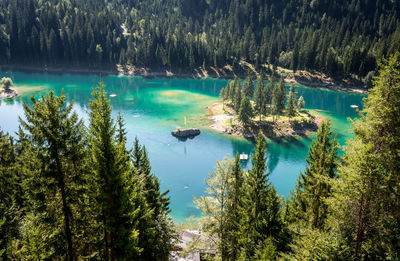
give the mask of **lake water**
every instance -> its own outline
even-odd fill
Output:
[[[170,189],[172,216],[176,222],[184,222],[186,217],[200,214],[192,202],[194,196],[198,197],[204,193],[204,180],[217,162],[226,156],[233,157],[237,152],[249,154],[253,152],[253,144],[245,140],[217,133],[207,128],[210,124],[206,116],[206,107],[217,101],[220,89],[226,85],[227,80],[209,79],[179,79],[128,77],[112,76],[103,77],[107,92],[116,97],[110,97],[114,115],[121,112],[126,122],[130,147],[136,135],[148,150],[153,172],[161,179],[161,189]],[[87,121],[86,111],[93,85],[100,80],[100,76],[92,75],[0,72],[0,77],[11,76],[15,84],[22,90],[21,96],[13,100],[0,100],[0,128],[4,131],[13,134],[18,128],[18,116],[23,116],[22,101],[28,101],[31,96],[39,97],[52,89],[59,95],[63,88],[68,100],[75,100],[75,110]],[[303,86],[296,86],[295,90],[305,98],[306,108],[318,110],[324,116],[330,118],[340,143],[344,146],[346,138],[351,138],[350,125],[347,118],[357,117],[356,111],[350,105],[357,105],[361,107],[363,95],[310,88]],[[303,170],[309,146],[314,135],[303,138],[299,137],[289,142],[268,142],[270,180],[280,195],[287,196],[294,187],[299,172]],[[171,136],[170,132],[178,126],[185,127],[184,117],[188,127],[196,127],[201,129],[201,135],[186,141],[181,141]]]

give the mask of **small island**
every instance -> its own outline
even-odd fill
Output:
[[[0,91],[0,98],[13,98],[17,96],[18,96],[18,92],[15,90],[10,88],[13,86],[13,82],[11,78],[7,77],[3,77],[0,82],[1,86],[3,90]]]
[[[192,138],[200,134],[200,130],[196,128],[183,129],[179,129],[179,128],[171,132],[172,135],[178,138]]]
[[[305,135],[317,131],[318,127],[323,121],[322,117],[315,112],[303,109],[305,106],[305,102],[302,96],[298,98],[293,85],[291,86],[288,95],[287,93],[285,83],[282,77],[278,83],[272,78],[269,84],[265,85],[262,76],[257,77],[257,85],[254,92],[254,81],[249,75],[242,85],[238,78],[228,83],[226,87],[221,90],[220,95],[221,101],[213,104],[207,107],[211,115],[209,118],[214,123],[209,127],[219,132],[249,139],[253,139],[258,133],[260,129],[266,138],[273,139],[289,138],[298,135]]]

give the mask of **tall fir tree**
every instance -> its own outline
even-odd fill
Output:
[[[22,219],[23,204],[22,199],[22,190],[21,186],[22,180],[19,175],[20,173],[16,154],[17,150],[12,137],[3,133],[0,129],[0,259],[7,260],[11,260],[11,254],[9,250],[11,245],[14,240],[18,240],[20,237],[20,227]]]
[[[79,247],[78,236],[82,231],[78,231],[77,220],[82,209],[81,202],[76,201],[84,182],[84,170],[85,162],[83,125],[76,113],[72,112],[73,102],[66,104],[66,98],[63,92],[59,98],[51,91],[39,101],[32,97],[32,108],[24,103],[25,120],[20,119],[21,124],[26,133],[22,135],[32,144],[30,161],[26,163],[27,168],[26,187],[28,203],[32,207],[31,212],[32,221],[41,223],[41,234],[43,249],[52,258],[63,256],[66,260],[73,260],[77,258],[77,251]]]
[[[242,98],[241,103],[239,111],[238,116],[239,121],[243,123],[244,125],[248,125],[250,123],[253,116],[253,109],[249,98],[245,95]]]
[[[261,121],[262,114],[263,115],[264,115],[266,111],[266,97],[266,88],[264,85],[264,80],[262,75],[258,78],[257,83],[257,84],[254,96],[255,110],[258,112],[259,116],[259,120]]]
[[[240,209],[242,209],[242,202],[244,193],[243,189],[244,181],[244,173],[241,167],[240,158],[237,152],[232,167],[230,171],[229,184],[227,198],[227,231],[226,246],[227,244],[226,260],[236,260],[239,258],[240,252],[239,244],[241,215]]]
[[[239,79],[236,79],[234,83],[234,96],[233,103],[236,114],[237,112],[238,114],[241,106],[242,98],[242,91],[241,84]]]
[[[137,211],[136,207],[133,203],[134,199],[130,198],[128,187],[126,176],[132,170],[126,156],[127,151],[124,146],[125,142],[119,142],[115,124],[111,116],[112,109],[106,95],[104,83],[100,83],[92,92],[93,97],[90,101],[89,105],[90,129],[89,127],[90,138],[89,143],[92,172],[95,180],[95,185],[98,192],[96,196],[98,203],[98,215],[97,219],[102,222],[100,229],[103,233],[103,237],[101,241],[101,246],[102,258],[106,260],[131,259],[138,256],[141,250],[138,246],[138,238],[139,232],[136,227]]]
[[[340,178],[335,184],[334,196],[331,201],[331,206],[334,211],[332,215],[331,226],[338,236],[343,246],[342,252],[347,259],[362,260],[396,260],[400,258],[400,239],[399,235],[400,205],[399,194],[400,175],[399,171],[400,151],[400,61],[399,52],[387,59],[381,62],[378,76],[374,79],[374,86],[364,103],[364,108],[360,113],[361,117],[353,122],[355,138],[347,144],[343,161],[339,169]]]
[[[339,146],[337,141],[331,130],[331,126],[330,122],[324,121],[319,128],[317,132],[317,138],[313,140],[306,159],[307,165],[304,173],[300,173],[294,193],[289,202],[289,210],[292,216],[291,221],[297,222],[301,221],[312,226],[314,228],[323,229],[329,212],[326,200],[331,196],[332,190],[331,185],[332,179],[336,177],[336,170],[338,166],[339,160],[338,152]]]
[[[287,103],[287,111],[289,118],[289,119],[294,116],[295,116],[297,108],[297,94],[294,90],[294,87],[295,86],[291,85],[288,96]]]
[[[242,213],[241,232],[240,243],[243,248],[245,257],[247,259],[255,258],[257,249],[264,246],[269,237],[276,242],[279,238],[283,226],[280,214],[280,200],[275,190],[268,180],[269,173],[267,169],[266,143],[262,134],[260,131],[256,143],[255,153],[251,155],[252,161],[252,166],[248,173],[245,181]]]
[[[253,80],[250,74],[248,74],[244,83],[243,92],[243,94],[250,98],[250,99],[253,98],[254,92],[254,85]]]

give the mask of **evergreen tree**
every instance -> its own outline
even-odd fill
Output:
[[[272,111],[272,106],[273,94],[275,87],[275,81],[273,78],[270,83],[266,85],[264,92],[265,102],[268,106],[269,104],[269,113],[273,112]]]
[[[16,239],[20,238],[19,226],[20,226],[22,210],[21,197],[21,178],[18,176],[16,154],[16,148],[12,138],[5,134],[0,129],[0,259],[8,260],[12,258],[8,250],[10,248],[11,242]]]
[[[399,171],[400,125],[399,119],[400,113],[400,59],[398,53],[387,60],[382,60],[378,76],[374,82],[374,86],[364,103],[364,109],[360,112],[361,118],[353,121],[355,139],[347,144],[344,158],[339,170],[340,179],[336,183],[334,187],[335,191],[331,206],[334,211],[332,215],[331,225],[341,241],[345,258],[359,260],[395,260],[400,258],[399,233],[400,208],[399,193],[400,175]]]
[[[117,138],[119,143],[124,143],[125,145],[127,140],[126,137],[127,133],[125,127],[124,129],[125,124],[124,120],[120,112],[118,113],[117,122],[118,131]]]
[[[234,97],[233,102],[234,108],[237,114],[239,112],[241,106],[242,100],[242,94],[240,80],[238,79],[236,79],[234,83]]]
[[[33,206],[31,212],[36,222],[40,222],[42,226],[41,236],[44,247],[53,258],[63,256],[68,260],[74,260],[77,256],[78,242],[74,241],[82,231],[77,229],[77,217],[81,215],[82,206],[80,202],[75,200],[79,192],[84,179],[84,168],[85,162],[83,126],[76,113],[72,113],[73,102],[66,106],[64,93],[59,98],[52,91],[47,95],[43,97],[41,103],[32,97],[33,108],[24,103],[25,120],[20,119],[21,125],[27,132],[24,137],[32,144],[30,148],[34,151],[31,155],[30,162],[25,164],[29,166],[26,180],[29,205]]]
[[[242,198],[244,193],[243,188],[244,179],[243,176],[244,174],[241,168],[239,155],[237,152],[231,171],[230,169],[229,185],[227,197],[227,231],[226,246],[227,244],[226,259],[229,260],[237,260],[239,256],[240,252],[239,243],[241,215],[240,209],[242,209]]]
[[[259,119],[261,122],[261,116],[265,114],[266,108],[266,100],[267,98],[265,94],[266,94],[266,89],[264,85],[264,80],[262,76],[260,76],[257,82],[257,87],[256,87],[254,100],[255,104],[255,109],[258,113],[259,115]]]
[[[244,96],[241,101],[240,109],[239,112],[238,117],[239,121],[246,125],[250,123],[253,116],[253,111],[252,106],[250,100],[247,96]]]
[[[138,236],[139,232],[136,227],[137,211],[135,204],[134,206],[135,199],[130,198],[129,189],[131,184],[127,183],[126,175],[132,170],[127,160],[127,151],[124,146],[124,142],[120,143],[116,131],[116,127],[111,116],[112,109],[106,95],[104,88],[104,84],[100,82],[100,86],[96,86],[92,94],[93,98],[90,102],[89,106],[90,126],[89,130],[90,136],[89,145],[90,149],[91,165],[96,187],[98,192],[96,199],[98,203],[98,215],[97,219],[102,222],[101,227],[101,231],[103,231],[103,237],[101,241],[101,249],[104,260],[131,259],[139,255],[140,251],[138,247]]]
[[[243,202],[241,232],[240,242],[244,249],[245,257],[250,258],[256,255],[256,248],[263,247],[268,238],[272,238],[276,242],[279,238],[283,226],[280,214],[280,200],[275,190],[268,180],[269,172],[267,172],[267,158],[265,152],[266,143],[261,132],[260,132],[257,139],[255,153],[251,155],[252,159],[252,167],[249,171],[245,181]]]
[[[300,109],[304,108],[305,106],[305,102],[303,96],[300,96],[297,102],[297,108]]]
[[[141,148],[140,156],[134,157],[135,159],[140,157],[140,163],[136,164],[134,161],[134,165],[139,165],[139,167],[136,171],[140,194],[143,196],[146,204],[142,204],[142,212],[144,212],[139,222],[139,226],[141,233],[139,236],[139,245],[143,250],[138,260],[169,260],[169,252],[172,247],[172,238],[174,237],[174,233],[172,229],[171,221],[168,215],[170,211],[169,207],[170,201],[167,195],[170,191],[160,192],[160,183],[157,177],[151,173],[151,168],[146,149],[143,145]]]
[[[254,84],[250,74],[248,74],[248,76],[246,78],[243,89],[243,94],[251,99],[252,97],[253,99],[254,91]]]
[[[289,204],[289,212],[295,217],[291,218],[296,222],[302,221],[310,225],[314,228],[322,229],[325,224],[328,213],[328,207],[325,201],[331,196],[332,190],[331,185],[331,179],[336,178],[336,169],[339,161],[338,152],[339,145],[331,130],[330,123],[325,121],[321,125],[318,130],[316,139],[312,143],[306,160],[307,164],[305,172],[300,174],[296,188]]]
[[[272,98],[273,110],[273,114],[276,115],[280,115],[283,111],[285,107],[286,88],[284,82],[284,81],[281,77],[279,84],[275,85],[273,91]]]
[[[294,87],[295,86],[291,85],[287,101],[287,112],[289,116],[289,118],[295,116],[297,107],[297,95],[295,91],[294,93]]]

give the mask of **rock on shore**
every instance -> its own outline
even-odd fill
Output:
[[[200,134],[200,130],[196,128],[191,128],[187,129],[177,129],[171,132],[172,135],[176,137],[181,138],[194,137]]]
[[[6,90],[0,91],[0,98],[12,98],[18,96],[18,92],[16,90],[10,89],[8,90]]]

